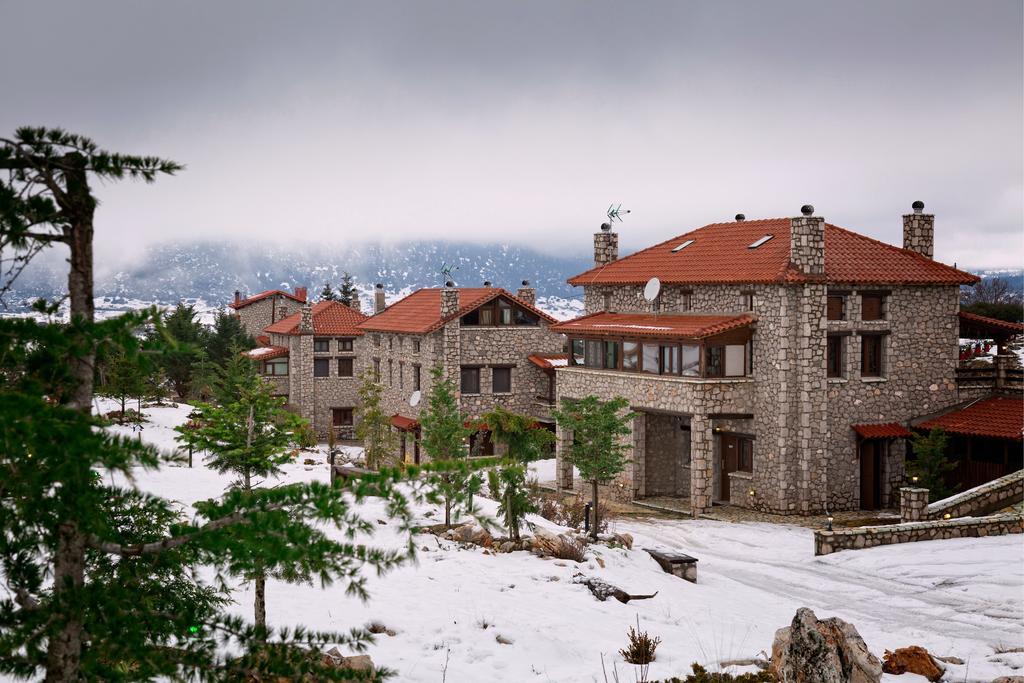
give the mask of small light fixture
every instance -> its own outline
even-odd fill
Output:
[[[832,515],[830,513],[827,518],[827,526],[826,531],[830,531],[829,532],[833,531],[833,523],[834,519]]]
[[[750,489],[747,494],[751,497],[755,496],[755,491],[754,489]]]
[[[951,518],[951,514],[950,513],[945,513],[943,516],[944,521],[945,520],[949,520]]]
[[[918,482],[918,477],[919,476],[915,475],[911,477],[911,479],[912,483],[916,485]]]

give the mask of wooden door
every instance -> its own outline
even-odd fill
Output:
[[[881,506],[882,448],[882,442],[877,440],[866,440],[861,443],[860,452],[860,508],[866,510],[878,510]]]
[[[736,436],[722,434],[720,437],[720,500],[725,501],[730,501],[730,482],[729,473],[737,470],[739,462],[739,440]]]

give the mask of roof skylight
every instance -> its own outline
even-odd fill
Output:
[[[690,245],[696,241],[693,239],[689,239],[678,245],[672,249],[672,252],[678,252]]]
[[[754,249],[759,247],[764,244],[768,241],[772,239],[774,236],[770,234],[767,234],[758,239],[747,247],[750,249]]]

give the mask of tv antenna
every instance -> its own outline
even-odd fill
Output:
[[[621,204],[617,205],[610,205],[606,213],[609,222],[613,222],[617,221],[622,222],[622,214],[629,214],[630,210],[621,210]]]
[[[439,272],[442,277],[442,282],[454,281],[453,273],[458,270],[459,266],[442,262],[442,266]]]

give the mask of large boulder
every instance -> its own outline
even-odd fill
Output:
[[[467,524],[455,528],[450,531],[450,538],[457,541],[477,545],[485,548],[489,548],[493,546],[493,538],[487,530],[476,524]]]
[[[908,672],[916,674],[927,678],[934,683],[941,679],[945,671],[944,667],[935,660],[925,648],[918,646],[912,646],[904,648],[899,648],[894,651],[885,651],[883,658],[883,672],[898,675]]]
[[[880,683],[882,672],[882,666],[879,660],[870,652],[854,626],[837,618],[819,620],[809,608],[799,608],[790,626],[777,630],[772,649],[771,669],[778,679],[787,683]]]

